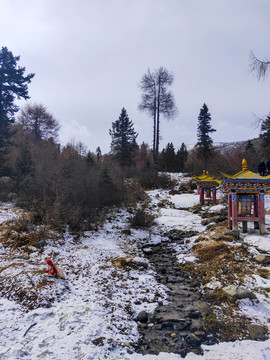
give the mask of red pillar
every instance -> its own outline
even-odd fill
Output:
[[[264,194],[265,193],[261,192],[258,197],[258,206],[259,224],[260,232],[261,234],[265,234],[265,217],[264,200]]]
[[[258,205],[259,203],[259,196],[260,195],[256,194],[254,196],[254,217],[259,217]],[[254,229],[259,229],[259,221],[254,221]]]
[[[216,202],[216,189],[214,186],[212,190],[213,194],[213,204],[217,203]]]
[[[232,193],[231,195],[232,211],[232,228],[233,230],[238,229],[237,208],[237,195],[236,193]]]
[[[201,185],[200,190],[200,204],[204,204],[204,189]]]
[[[228,228],[232,229],[232,224],[231,220],[232,214],[232,206],[231,197],[231,193],[229,193],[228,198]]]

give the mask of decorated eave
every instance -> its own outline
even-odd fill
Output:
[[[245,159],[243,159],[242,164],[242,171],[234,175],[229,175],[225,173],[220,173],[223,177],[222,186],[225,191],[231,191],[253,193],[257,193],[261,191],[270,190],[270,176],[262,176],[256,173],[252,172],[248,170],[247,163]]]
[[[216,179],[213,177],[209,176],[209,173],[204,170],[202,175],[200,176],[193,176],[193,180],[196,181],[197,185],[201,186],[205,188],[209,188],[215,186],[215,187],[221,184],[221,180]]]

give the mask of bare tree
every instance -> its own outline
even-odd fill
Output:
[[[250,68],[251,72],[255,72],[257,77],[259,80],[266,77],[267,75],[267,73],[270,67],[270,60],[269,62],[266,58],[264,61],[260,60],[256,57],[252,51],[251,50],[250,57]]]
[[[55,140],[57,137],[60,126],[58,122],[52,114],[47,111],[46,107],[40,104],[27,104],[21,111],[17,121],[22,125],[25,132],[32,134],[36,142],[42,140],[47,140],[51,138]]]
[[[171,86],[174,80],[174,74],[162,67],[160,67],[152,72],[148,69],[147,74],[144,74],[139,84],[139,86],[143,93],[141,102],[138,107],[140,111],[144,111],[151,115],[153,119],[153,154],[154,166],[157,166],[157,161],[159,150],[160,128],[160,116],[163,115],[166,119],[170,119],[175,117],[177,110],[172,92],[167,88]]]

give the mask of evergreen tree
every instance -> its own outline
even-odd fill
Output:
[[[164,159],[166,171],[173,172],[175,169],[175,151],[173,143],[171,142],[172,143],[168,143],[165,149],[164,154]]]
[[[98,163],[102,158],[102,153],[100,147],[98,146],[96,150],[96,155]]]
[[[34,167],[34,163],[29,144],[27,140],[26,138],[26,140],[20,149],[20,153],[17,159],[16,163],[16,167],[18,172],[20,176],[24,177],[32,173],[33,173]]]
[[[204,103],[202,108],[200,109],[200,113],[198,119],[197,135],[198,141],[196,145],[197,149],[198,156],[203,158],[205,161],[209,158],[212,153],[213,149],[213,141],[209,135],[209,133],[216,131],[216,130],[212,128],[210,123],[211,121],[211,115],[209,112],[207,105]]]
[[[270,151],[270,113],[267,118],[264,120],[263,121],[261,127],[261,134],[260,136],[262,140],[262,146],[266,151]]]
[[[88,151],[86,157],[86,161],[89,166],[93,166],[95,163],[95,159],[93,155],[92,155],[90,151]]]
[[[29,99],[28,92],[28,85],[35,74],[24,75],[25,68],[18,66],[17,63],[21,56],[15,56],[5,46],[0,51],[0,156],[1,168],[5,160],[5,156],[7,153],[7,146],[10,145],[10,139],[13,134],[10,130],[10,126],[14,121],[14,114],[20,109],[15,103],[15,99]]]
[[[185,164],[187,160],[188,156],[188,153],[186,145],[183,143],[182,142],[180,149],[177,151],[176,156],[176,171],[180,171],[180,172],[184,171]]]
[[[10,121],[14,120],[13,115],[19,110],[19,106],[15,105],[15,98],[20,99],[29,99],[28,92],[28,85],[31,81],[35,74],[29,74],[24,76],[25,69],[17,65],[17,62],[20,60],[20,56],[14,56],[6,47],[2,47],[0,51],[0,113],[1,117],[6,116]]]
[[[175,149],[173,144],[172,142],[167,144],[166,148],[161,151],[159,158],[159,170],[162,171],[174,172],[177,171],[177,167]]]
[[[166,163],[165,158],[165,149],[163,148],[159,155],[158,162],[158,170],[161,171],[167,171]]]
[[[112,129],[108,131],[112,138],[111,145],[111,149],[117,159],[122,167],[129,166],[132,164],[135,155],[135,151],[138,147],[136,140],[138,134],[135,132],[132,121],[130,121],[127,112],[125,108],[123,108],[119,117],[119,119],[112,123]]]

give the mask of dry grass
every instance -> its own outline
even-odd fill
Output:
[[[31,223],[31,219],[27,218],[23,218],[15,221],[11,221],[7,222],[1,224],[0,229],[0,242],[8,246],[13,250],[19,249],[26,252],[30,252],[30,247],[32,246],[36,247],[40,242],[47,239],[51,239],[58,240],[61,236],[60,234],[52,230],[48,227],[41,227],[35,226]]]
[[[222,223],[220,226],[216,225],[212,230],[207,232],[198,238],[193,246],[192,250],[197,260],[193,263],[187,263],[182,266],[182,270],[189,273],[194,278],[198,278],[203,286],[213,281],[220,282],[223,287],[231,284],[244,285],[246,277],[251,276],[256,273],[265,278],[269,277],[269,271],[260,267],[246,249],[240,245],[232,243],[233,239],[230,235],[228,239],[222,234],[228,230]],[[213,290],[204,287],[204,296],[209,305],[209,311],[203,319],[203,324],[207,331],[212,334],[217,336],[220,341],[234,341],[238,339],[249,339],[249,334],[247,330],[247,326],[252,320],[241,314],[237,302],[233,302],[231,298],[224,293],[220,287]],[[264,288],[265,297],[269,296]]]

